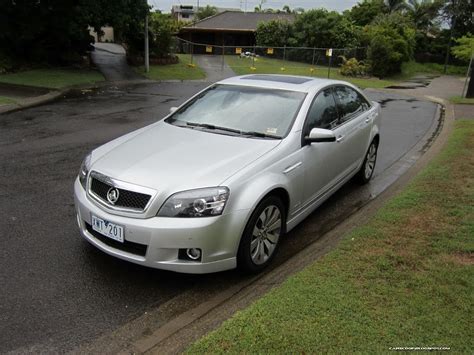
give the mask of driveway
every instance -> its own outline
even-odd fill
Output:
[[[205,71],[206,75],[206,81],[213,83],[226,78],[232,77],[236,75],[234,71],[223,61],[223,56],[219,55],[193,55],[193,59],[196,64]]]
[[[80,237],[75,220],[72,191],[72,186],[81,161],[88,151],[116,137],[162,118],[172,106],[176,106],[207,84],[194,82],[138,85],[123,89],[112,87],[88,96],[72,97],[55,103],[0,116],[0,236],[0,285],[0,352],[64,352],[86,344],[155,309],[162,309],[155,325],[157,326],[247,277],[235,270],[211,275],[184,275],[144,268],[106,255],[90,245]],[[278,265],[314,241],[383,190],[397,177],[382,179],[383,173],[389,169],[433,127],[437,105],[394,94],[386,94],[370,91],[369,96],[382,103],[384,113],[379,158],[374,182],[363,188],[350,182],[285,238],[274,264]],[[131,329],[130,334],[150,331],[146,329]]]
[[[107,81],[117,81],[136,80],[145,79],[133,71],[128,65],[124,48],[120,45],[111,43],[95,43],[95,50],[91,52],[91,58],[95,65],[96,65]]]

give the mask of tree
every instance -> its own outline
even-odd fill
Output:
[[[470,34],[467,35],[462,37],[455,40],[455,42],[458,44],[452,48],[452,52],[455,57],[459,59],[467,62],[470,61],[470,60],[474,53],[474,36]]]
[[[289,14],[293,13],[292,12],[291,7],[290,9],[289,5],[284,5],[282,9],[283,11]]]
[[[143,47],[144,35],[144,23],[145,17],[150,13],[150,7],[144,0],[116,0],[112,1],[106,0],[76,0],[82,4],[82,10],[86,17],[89,25],[93,27],[96,31],[100,31],[100,27],[107,25],[114,27],[115,40],[125,42],[134,51],[141,51]]]
[[[441,10],[443,18],[449,25],[450,28],[453,32],[453,37],[458,38],[468,34],[474,27],[474,20],[473,16],[474,10],[474,2],[471,0],[446,0]]]
[[[214,6],[206,5],[205,7],[201,7],[197,13],[197,15],[196,15],[198,20],[202,20],[203,19],[217,14],[217,8]]]
[[[384,0],[385,5],[389,13],[399,11],[406,8],[407,5],[406,4],[405,0]]]
[[[293,26],[294,30],[294,34],[290,42],[296,46],[327,48],[351,48],[359,45],[359,29],[350,21],[344,16],[334,11],[330,12],[324,9],[315,9],[304,12],[297,17]]]
[[[254,11],[257,12],[263,12],[263,4],[265,4],[267,0],[259,0],[259,5],[254,8]]]
[[[415,46],[415,29],[412,22],[400,13],[395,12],[390,14],[380,16],[373,21],[371,25],[366,27],[366,40],[369,44],[368,51],[368,57],[373,75],[380,77],[384,77],[401,72],[402,62],[412,59]]]
[[[474,20],[472,15],[474,12],[474,3],[470,0],[447,0],[442,9],[442,14],[445,21],[449,23],[450,31],[449,39],[447,45],[445,64],[445,73],[449,61],[449,57],[452,38],[457,38],[465,35],[474,28]]]
[[[382,14],[387,13],[387,8],[384,3],[384,0],[365,0],[353,6],[350,10],[345,11],[344,14],[346,16],[355,24],[359,26],[365,26],[369,24],[378,16]]]
[[[261,46],[278,47],[282,47],[288,44],[288,41],[292,33],[292,25],[288,21],[280,20],[271,20],[271,21],[259,23],[256,32],[256,41],[257,45]]]
[[[87,50],[89,43],[93,41],[89,35],[87,28],[88,23],[87,18],[83,10],[85,4],[72,0],[51,0],[49,1],[4,1],[1,6],[0,17],[0,56],[8,57],[17,66],[27,63],[35,62],[39,63],[66,64],[80,60],[82,54]]]
[[[163,14],[158,11],[150,14],[149,25],[149,29],[151,33],[149,46],[150,46],[150,53],[158,57],[164,57],[169,54],[172,41],[172,37],[174,24],[174,21],[169,14]]]
[[[116,38],[121,39],[133,47],[143,47],[144,20],[149,8],[145,1],[141,0],[50,0],[46,1],[30,0],[3,1],[0,13],[0,51],[6,56],[13,59],[18,67],[25,63],[45,63],[65,65],[81,60],[81,56],[84,55],[93,39],[89,34],[88,25],[99,31],[102,26],[109,25],[114,27]]]
[[[458,59],[466,61],[466,62],[472,60],[474,53],[474,36],[470,34],[457,39],[456,40],[457,45],[452,48],[453,55]],[[468,98],[474,98],[474,74],[473,76],[474,71],[472,67],[471,68],[470,78],[466,96]]]
[[[441,9],[443,5],[443,0],[408,0],[405,8],[405,12],[413,19],[416,29],[422,31],[427,32],[433,27],[436,18],[438,18]]]

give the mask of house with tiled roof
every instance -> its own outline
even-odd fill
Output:
[[[274,20],[279,20],[291,22],[295,21],[295,15],[286,13],[268,13],[252,12],[230,11],[225,11],[206,18],[191,25],[186,26],[181,29],[179,33],[180,38],[196,43],[221,46],[236,46],[249,47],[255,45],[255,33],[259,23]]]

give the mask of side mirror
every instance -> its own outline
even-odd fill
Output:
[[[170,113],[171,114],[175,112],[178,108],[179,107],[171,107],[169,111]]]
[[[309,136],[305,137],[305,142],[311,144],[311,143],[322,142],[335,142],[336,138],[334,132],[330,130],[318,128],[314,128],[310,131]]]

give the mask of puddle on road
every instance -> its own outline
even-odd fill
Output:
[[[427,75],[423,76],[419,76],[413,77],[413,78],[399,84],[386,87],[389,89],[402,89],[400,90],[409,89],[414,89],[427,87],[431,82],[434,79],[438,77],[439,76],[433,75]]]
[[[382,109],[386,107],[388,103],[393,102],[403,102],[410,103],[417,102],[421,101],[413,98],[406,98],[408,99],[402,98],[386,98],[388,99],[378,100],[374,100],[377,102],[381,105]],[[414,108],[418,108],[416,107],[411,107]]]

